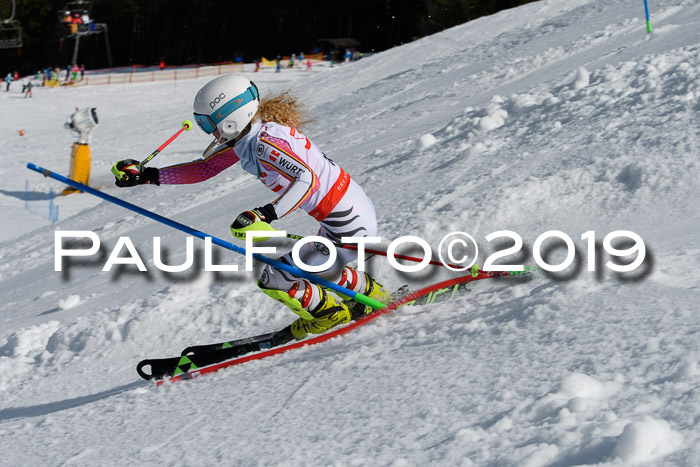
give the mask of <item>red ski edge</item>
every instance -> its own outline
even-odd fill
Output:
[[[490,278],[509,276],[509,272],[486,272],[482,271],[476,276],[469,275],[437,283],[411,293],[368,315],[339,328],[314,337],[293,343],[277,347],[197,369],[192,371],[165,379],[157,382],[158,386],[190,379],[255,360],[258,360],[286,352],[293,349],[317,344],[350,332],[359,327],[367,324],[377,318],[396,309],[405,304],[433,292],[459,284]]]

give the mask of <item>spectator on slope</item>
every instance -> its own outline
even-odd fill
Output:
[[[300,208],[321,223],[319,235],[337,244],[344,237],[377,235],[376,213],[372,202],[358,184],[299,130],[307,121],[299,101],[287,91],[261,100],[256,85],[241,75],[231,74],[217,77],[200,89],[194,100],[194,116],[201,129],[216,138],[204,152],[204,158],[159,169],[146,167],[141,170],[139,162],[134,160],[118,161],[112,168],[117,186],[185,184],[203,182],[240,161],[243,170],[256,177],[268,188],[279,195],[275,201],[239,214],[231,225],[233,235],[243,239],[247,230],[275,230],[268,224]],[[350,299],[338,299],[326,289],[285,271],[267,265],[257,283],[264,293],[286,305],[299,316],[287,329],[291,338],[302,339],[310,333],[318,335],[372,310]],[[337,260],[330,268],[318,274],[328,280],[387,304],[391,296],[371,276],[346,265],[357,259],[357,251],[336,248]],[[300,250],[300,258],[306,266],[326,264],[330,252],[323,243],[308,243]],[[292,254],[288,253],[280,258],[281,262],[294,265]]]

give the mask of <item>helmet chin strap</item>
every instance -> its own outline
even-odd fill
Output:
[[[234,141],[238,141],[251,131],[251,127],[252,129],[253,120],[251,120],[248,124],[239,134],[239,135],[234,138]]]
[[[240,141],[243,137],[249,133],[252,127],[252,122],[251,122],[235,137],[227,141],[230,141],[234,143]]]
[[[215,138],[213,142],[219,145],[227,143],[227,142],[231,140],[222,135],[220,130],[217,128],[211,135]]]
[[[225,144],[229,142],[237,142],[251,130],[252,126],[252,122],[247,125],[245,129],[241,132],[234,138],[230,140],[223,136],[218,128],[211,134],[214,136],[214,140],[207,146],[203,153],[203,157],[206,158],[212,154],[213,154],[215,148],[221,145]],[[217,138],[217,132],[219,136]]]

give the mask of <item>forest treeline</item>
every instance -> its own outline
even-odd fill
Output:
[[[251,61],[260,56],[272,57],[302,52],[307,53],[320,49],[327,54],[332,46],[320,39],[352,37],[359,42],[358,50],[365,53],[384,50],[497,11],[527,3],[532,0],[349,0],[337,2],[322,0],[268,0],[264,2],[247,2],[232,0],[96,0],[86,2],[58,0],[16,0],[15,18],[23,28],[23,48],[0,50],[1,73],[18,69],[23,75],[48,66],[63,67],[72,61],[75,42],[62,19],[64,9],[87,9],[92,21],[107,25],[106,32],[81,37],[77,62],[90,69],[108,66],[107,39],[114,66],[157,64],[162,57],[168,65],[230,61],[236,58]],[[8,0],[2,0],[1,17],[9,14]]]

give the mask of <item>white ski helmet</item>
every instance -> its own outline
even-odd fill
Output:
[[[212,134],[217,128],[226,142],[233,139],[241,133],[250,122],[257,111],[260,99],[258,90],[255,84],[240,74],[226,74],[218,77],[209,82],[199,90],[195,97],[193,105],[195,120],[200,128],[208,134]]]

